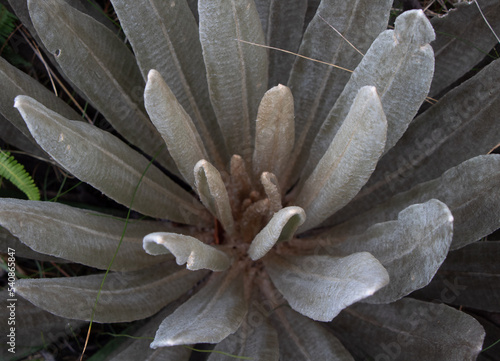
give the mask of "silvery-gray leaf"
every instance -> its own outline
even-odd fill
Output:
[[[118,349],[112,352],[105,360],[108,361],[135,361],[139,360],[148,361],[188,361],[192,352],[189,348],[181,346],[164,347],[155,349],[150,348],[151,339],[154,334],[163,320],[168,316],[180,305],[183,298],[180,299],[170,304],[157,314],[142,327],[132,334],[133,339],[126,342]]]
[[[363,301],[370,303],[389,303],[397,300],[420,288],[426,286],[431,280],[446,257],[452,240],[453,230],[453,217],[445,204],[436,200],[431,200],[423,204],[412,205],[400,212],[397,220],[373,225],[360,235],[347,239],[335,248],[339,249],[346,253],[353,253],[363,251],[370,252],[386,268],[391,282],[385,287]]]
[[[34,346],[45,346],[60,339],[67,338],[79,333],[78,331],[83,327],[85,323],[81,321],[67,319],[56,316],[33,305],[28,301],[20,297],[13,297],[16,299],[15,303],[15,324],[10,325],[15,327],[15,348],[16,354],[22,354],[24,350]],[[7,290],[1,290],[0,295],[2,298],[2,307],[8,306],[10,302],[5,300],[12,299]],[[9,311],[13,308],[9,308],[0,314],[0,322],[10,327],[7,319],[11,316]],[[12,355],[7,353],[7,346],[3,345],[0,352],[0,357],[5,360],[10,360]]]
[[[377,1],[362,0],[358,1],[350,1],[322,0],[315,16],[309,24],[305,33],[298,53],[316,59],[321,60],[354,70],[363,57],[329,26],[336,29],[362,53],[366,52],[375,38],[387,28],[389,12],[393,2],[389,0]],[[322,64],[315,63],[305,59],[296,58],[288,83],[294,96],[296,112],[296,123],[294,159],[298,159],[296,170],[300,171],[306,162],[309,150],[320,127],[351,75],[349,72]]]
[[[310,156],[306,166],[306,170],[314,167],[324,153],[340,127],[359,89],[364,86],[375,86],[379,94],[388,123],[387,138],[384,152],[393,147],[406,130],[428,93],[434,70],[434,56],[429,42],[433,40],[435,36],[432,27],[424,14],[421,10],[406,11],[396,19],[395,30],[386,30],[378,36],[352,75],[321,128],[311,147]]]
[[[243,280],[242,273],[236,269],[212,276],[210,281],[199,291],[162,322],[151,345],[152,348],[195,343],[218,343],[237,330],[241,324],[247,312],[247,304],[244,297]]]
[[[25,152],[41,159],[47,159],[48,156],[41,148],[36,142],[31,135],[27,136],[11,123],[11,122],[1,115],[0,116],[0,138],[7,144],[11,145]]]
[[[498,41],[484,20],[474,1],[467,1],[454,4],[455,8],[451,10],[444,16],[437,16],[432,19],[431,23],[436,33],[436,39],[432,44],[435,54],[436,62],[435,75],[433,79],[430,91],[431,96],[436,95],[461,77],[482,60],[485,56]],[[484,15],[496,33],[500,35],[500,3],[495,0],[480,0],[479,5]]]
[[[497,205],[500,199],[500,155],[492,154],[475,157],[466,161],[457,166],[446,171],[441,177],[418,185],[406,192],[398,194],[385,202],[339,225],[333,227],[327,231],[331,237],[342,237],[361,233],[373,224],[396,219],[399,212],[410,205],[417,203],[422,203],[434,198],[440,200],[448,206],[454,218],[453,229],[453,239],[450,249],[457,249],[474,242],[491,233],[500,227],[500,209]]]
[[[355,196],[371,175],[384,149],[387,129],[387,124],[380,100],[374,87],[367,86],[361,88],[344,122],[324,155],[311,174],[305,181],[294,203],[305,209],[307,216],[306,222],[301,226],[300,231],[305,231],[319,224],[345,205]]]
[[[205,244],[193,237],[175,233],[159,232],[155,232],[144,237],[143,242],[144,249],[148,254],[153,255],[173,254],[176,258],[177,265],[182,265],[186,263],[187,269],[191,270],[208,269],[216,272],[225,270],[229,268],[231,264],[231,259],[223,252],[209,245]]]
[[[253,168],[254,178],[257,179],[265,171],[273,173],[283,182],[281,176],[289,165],[288,160],[293,148],[294,132],[294,116],[293,97],[289,88],[280,84],[267,91],[261,101],[259,106],[256,123],[255,146],[253,156]]]
[[[124,0],[112,0],[113,7],[119,17],[121,25],[134,50],[135,57],[144,79],[147,79],[148,72],[152,69],[156,69],[166,82],[179,102],[192,119],[213,161],[219,166],[221,161],[218,157],[222,155],[226,157],[222,137],[210,102],[205,67],[203,60],[198,28],[194,17],[186,1],[169,2],[162,0],[143,0],[131,2]]]
[[[297,53],[299,48],[303,33],[304,23],[305,16],[308,4],[308,0],[298,0],[294,1],[280,0],[276,1],[260,0],[255,1],[264,32],[266,44],[273,47]],[[287,83],[291,69],[296,58],[294,55],[272,49],[269,53],[269,87]]]
[[[371,178],[353,201],[333,217],[332,221],[343,221],[387,199],[392,195],[405,191],[418,184],[438,177],[450,168],[473,157],[487,153],[498,144],[500,137],[500,129],[497,125],[500,111],[500,60],[496,60],[472,78],[449,92],[436,104],[415,119],[401,139],[379,162]]]
[[[194,167],[195,188],[202,202],[212,215],[219,220],[226,231],[230,234],[234,231],[234,221],[228,194],[223,180],[218,170],[211,164],[204,160],[200,160]]]
[[[275,213],[267,224],[255,237],[248,250],[248,254],[251,259],[255,261],[265,256],[277,242],[290,240],[299,226],[305,222],[306,214],[302,208],[294,206],[286,207]]]
[[[398,361],[415,360],[438,361],[455,361],[459,360],[470,361],[476,360],[482,346],[484,337],[484,329],[472,316],[442,304],[429,303],[415,300],[410,298],[404,298],[396,302],[385,305],[372,305],[359,303],[348,308],[332,321],[331,326],[342,343],[358,360],[376,356],[381,360],[387,359]]]
[[[205,148],[195,127],[190,117],[176,98],[174,94],[165,82],[159,72],[155,70],[151,70],[148,74],[148,78],[144,96],[146,109],[153,123],[158,130],[166,144],[169,152],[174,160],[183,178],[193,187],[195,183],[193,169],[196,164],[199,160],[208,158]]]
[[[73,175],[97,188],[111,198],[126,206],[130,206],[136,187],[137,192],[131,208],[152,217],[163,218],[182,223],[198,224],[202,218],[208,215],[201,205],[189,194],[152,164],[148,169],[148,160],[114,136],[87,123],[70,121],[58,114],[48,109],[36,101],[26,96],[17,96],[15,105],[25,120],[33,136],[46,152]]]
[[[199,0],[198,7],[200,19],[199,30],[204,59],[206,66],[210,97],[229,155],[237,154],[243,157],[249,165],[251,160],[255,130],[255,122],[258,105],[266,90],[267,84],[267,53],[266,49],[237,41],[239,39],[264,45],[264,36],[256,8],[254,2],[250,0]]]
[[[164,223],[148,221],[132,221],[126,226],[124,219],[117,219],[107,215],[50,202],[37,202],[2,198],[0,202],[0,224],[7,229],[24,243],[35,251],[101,269],[107,269],[118,246],[125,226],[126,231],[118,253],[110,269],[120,271],[136,270],[164,261],[166,257],[152,257],[144,253],[142,246],[142,238],[153,230],[174,231],[175,227],[168,227]]]
[[[172,260],[146,269],[129,272],[119,272],[109,273],[104,283],[94,317],[94,322],[126,322],[146,318],[156,313],[162,308],[188,291],[208,273],[204,271],[193,272],[186,269],[179,268]],[[90,320],[95,301],[104,276],[104,274],[97,274],[88,276],[34,279],[21,279],[16,281],[15,290],[17,294],[25,298],[37,306],[59,316],[73,319]]]
[[[246,318],[236,332],[218,343],[214,349],[215,352],[210,354],[208,361],[234,361],[236,357],[250,357],[254,360],[279,361],[278,336],[276,331],[270,323],[266,316],[262,314],[261,310],[253,305],[259,300],[254,300],[248,311]],[[225,354],[216,353],[217,351],[224,352]]]
[[[0,113],[27,137],[36,143],[32,137],[22,117],[14,107],[14,100],[17,95],[27,95],[42,103],[49,108],[59,113],[68,119],[77,120],[82,117],[77,113],[61,99],[56,96],[50,91],[28,75],[11,65],[4,59],[0,57],[0,84],[2,84],[2,92],[0,92]]]
[[[65,263],[68,261],[58,258],[43,254],[34,251],[23,243],[16,237],[11,234],[7,229],[0,227],[0,249],[6,252],[10,248],[16,251],[16,257],[20,257],[37,260],[50,262]]]
[[[500,241],[480,241],[450,253],[429,285],[421,290],[415,292],[411,295],[418,298],[433,300],[438,300],[452,305],[469,307],[490,312],[500,312],[500,264],[498,260],[500,256]]]
[[[318,323],[313,321],[286,307],[275,310],[275,324],[278,330],[280,358],[282,360],[307,361],[316,360],[326,360],[355,361],[352,357],[336,337],[329,331]]]
[[[372,295],[378,290],[389,283],[389,277],[386,270],[373,256],[366,252],[362,252],[343,257],[319,256],[282,256],[271,253],[264,259],[267,271],[276,287],[283,295],[293,309],[302,314],[314,320],[323,321],[330,321],[344,308],[360,300]]]
[[[57,62],[67,76],[85,96],[104,116],[109,123],[126,139],[152,156],[160,150],[163,142],[160,136],[145,114],[143,106],[143,98],[144,82],[133,55],[121,39],[103,25],[91,17],[73,8],[62,0],[29,0],[28,5],[31,18],[38,34],[49,52],[53,54]],[[157,160],[175,173],[175,166],[164,149]]]
[[[263,172],[260,177],[260,180],[270,204],[270,210],[273,212],[278,212],[282,207],[282,202],[281,189],[279,185],[277,177],[273,173],[267,172]]]

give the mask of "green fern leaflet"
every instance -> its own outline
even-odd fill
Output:
[[[26,194],[29,200],[40,200],[40,193],[34,182],[34,181],[27,171],[24,169],[23,165],[19,164],[10,153],[2,150],[0,150],[0,177],[3,177],[8,180],[24,193]]]

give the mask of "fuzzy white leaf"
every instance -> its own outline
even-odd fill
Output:
[[[203,243],[197,239],[192,237],[174,233],[156,232],[148,235],[144,237],[143,244],[144,249],[148,254],[157,255],[172,253],[176,258],[177,265],[181,265],[187,263],[187,268],[191,270],[208,269],[214,271],[225,271],[231,264],[231,260],[225,253]]]
[[[182,305],[171,315],[164,320],[160,326],[151,345],[152,348],[197,343],[218,343],[238,329],[242,322],[247,311],[247,305],[244,297],[243,280],[242,274],[237,270],[226,272],[212,277],[209,283]]]
[[[306,316],[319,321],[330,321],[344,308],[360,300],[372,295],[378,290],[389,283],[389,277],[386,270],[373,256],[366,252],[361,252],[345,257],[315,256],[281,256],[270,253],[264,260],[268,272],[275,286],[283,295],[293,309]]]
[[[66,169],[81,180],[90,184],[121,204],[129,207],[137,187],[136,196],[131,208],[152,217],[169,219],[180,223],[199,224],[200,218],[207,220],[208,215],[200,203],[177,184],[171,180],[152,164],[148,169],[148,160],[111,134],[89,124],[71,121],[48,109],[33,99],[25,96],[17,96],[15,105],[25,120],[33,136],[46,152],[50,154],[54,159]]]
[[[279,85],[272,88],[266,92],[260,103],[257,116],[256,125],[255,146],[253,156],[253,166],[254,178],[257,179],[265,171],[273,173],[280,179],[286,167],[289,167],[288,160],[291,154],[293,148],[294,134],[294,116],[293,97],[290,91],[286,86]]]
[[[397,300],[416,290],[425,286],[430,282],[447,256],[453,233],[453,217],[446,204],[434,199],[423,204],[413,205],[400,212],[397,220],[374,225],[361,235],[346,239],[337,248],[344,252],[351,253],[363,251],[369,252],[380,261],[389,273],[390,283],[363,302],[376,303],[389,303]]]
[[[308,218],[305,223],[301,226],[300,231],[305,231],[319,224],[331,215],[344,206],[356,195],[371,175],[385,147],[387,124],[380,100],[374,87],[367,86],[360,89],[342,126],[311,175],[307,178],[294,203],[305,209]]]
[[[364,86],[375,86],[379,94],[388,125],[386,142],[384,152],[392,148],[403,134],[424,100],[429,90],[434,68],[434,56],[429,42],[433,40],[435,36],[431,25],[422,11],[413,10],[405,12],[397,18],[394,30],[387,30],[380,34],[373,43],[361,62],[352,75],[321,128],[311,148],[310,156],[306,165],[306,172],[316,164],[331,142],[349,111],[351,105],[360,88]]]
[[[250,258],[255,261],[265,256],[277,242],[290,240],[299,226],[304,223],[306,216],[303,208],[291,206],[282,209],[273,215],[273,216],[266,226],[256,235],[249,248],[248,251]]]
[[[193,287],[196,283],[206,275],[206,271],[193,272],[188,270],[179,268],[173,260],[146,269],[130,272],[116,272],[108,274],[100,295],[95,312],[94,322],[125,322],[142,319],[153,315],[169,303],[176,299]],[[90,320],[97,295],[99,291],[104,275],[98,274],[89,276],[16,280],[15,292],[37,306],[59,316],[73,319]]]
[[[196,190],[202,202],[211,213],[215,217],[219,220],[227,233],[231,234],[234,230],[234,220],[228,194],[223,180],[217,169],[211,164],[205,160],[201,160],[194,166],[194,174]]]
[[[197,162],[202,159],[206,159],[207,155],[204,146],[196,129],[191,119],[163,79],[159,72],[152,70],[148,74],[148,79],[144,95],[146,109],[153,123],[160,133],[164,140],[170,153],[176,164],[179,171],[184,178],[192,187],[195,183],[193,169]]]
[[[70,207],[59,203],[27,201],[14,199],[0,199],[0,224],[34,250],[41,253],[50,255],[101,269],[107,269],[119,243],[126,224],[124,219],[112,218],[108,215]],[[119,252],[114,260],[111,270],[126,271],[144,268],[166,260],[164,257],[152,257],[144,253],[142,246],[142,238],[153,230],[174,231],[174,227],[168,227],[163,222],[141,221],[135,221],[129,223],[121,244]],[[183,231],[179,226],[177,231]]]
[[[160,150],[163,144],[161,137],[149,120],[145,113],[143,105],[143,96],[144,82],[134,57],[123,41],[116,36],[113,32],[91,17],[77,10],[62,0],[29,0],[28,5],[31,19],[36,30],[49,52],[55,55],[55,59],[69,79],[104,116],[109,123],[126,139],[152,156]],[[174,173],[175,167],[165,148],[156,159]]]
[[[250,164],[253,151],[253,140],[255,133],[255,122],[258,105],[266,90],[267,84],[267,53],[266,49],[239,42],[240,39],[264,45],[264,36],[256,8],[253,0],[200,0],[198,4],[200,37],[207,74],[211,101],[228,151],[230,155],[237,154],[241,156]]]

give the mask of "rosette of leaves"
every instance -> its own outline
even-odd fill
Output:
[[[500,155],[486,155],[498,142],[500,60],[493,61],[469,80],[455,87],[415,118],[430,89],[444,90],[470,68],[470,57],[463,56],[466,43],[438,38],[434,52],[430,44],[436,38],[433,28],[421,10],[400,14],[393,29],[386,30],[392,1],[321,1],[311,20],[307,1],[201,0],[197,2],[111,0],[133,52],[88,8],[60,0],[31,0],[17,3],[20,18],[32,29],[68,80],[103,114],[122,139],[80,120],[79,115],[30,78],[1,61],[3,89],[2,115],[67,171],[114,200],[150,218],[132,223],[55,203],[1,199],[0,220],[11,242],[21,242],[37,252],[102,269],[111,268],[95,305],[103,274],[68,278],[17,280],[15,292],[40,308],[61,317],[102,322],[128,322],[156,315],[136,336],[154,336],[154,341],[134,340],[113,356],[115,360],[157,358],[188,361],[191,351],[181,346],[202,343],[217,344],[209,360],[249,357],[255,360],[376,359],[474,360],[481,350],[485,331],[473,317],[450,306],[404,297],[421,288],[422,295],[451,250],[476,250],[475,242],[499,228]],[[480,308],[498,311],[494,296],[470,279],[465,292],[483,298]],[[247,42],[289,49],[339,66],[328,66],[274,52]],[[434,69],[444,61],[454,60],[453,71],[432,84]],[[477,7],[462,3],[455,12],[468,19],[478,19]],[[435,27],[453,27],[455,14],[435,21]],[[491,1],[483,8],[487,14],[498,14],[498,1]],[[190,296],[180,306],[173,302],[188,292]],[[474,37],[490,36],[478,25]],[[498,242],[488,242],[491,252],[499,252]],[[444,302],[456,304],[449,296]]]

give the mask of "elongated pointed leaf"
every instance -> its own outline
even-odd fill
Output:
[[[171,253],[176,257],[177,264],[180,265],[187,263],[187,269],[191,270],[208,269],[214,271],[225,271],[231,264],[231,260],[225,253],[203,243],[197,239],[192,237],[174,233],[156,232],[148,235],[144,238],[143,245],[144,249],[148,254],[155,255],[159,255]]]
[[[363,252],[344,257],[316,256],[281,256],[270,253],[265,260],[266,269],[276,287],[283,295],[293,309],[310,318],[320,321],[330,321],[344,308],[358,301],[371,295],[389,283],[389,276],[383,266],[369,253]]]
[[[249,164],[251,160],[255,130],[255,122],[258,105],[266,90],[267,84],[267,54],[266,49],[239,42],[239,39],[264,45],[264,36],[254,2],[249,0],[202,0],[197,4],[200,17],[200,36],[207,73],[211,101],[226,145],[230,155],[237,154],[242,156]]]
[[[243,323],[234,334],[230,335],[221,342],[217,344],[209,358],[208,361],[234,361],[236,357],[250,357],[255,360],[278,361],[279,357],[278,336],[276,331],[271,325],[268,320],[257,307],[251,306]],[[219,352],[224,352],[224,354],[218,353]]]
[[[269,251],[277,242],[290,240],[299,226],[304,223],[306,216],[303,208],[291,206],[282,209],[273,215],[273,216],[266,226],[258,233],[252,242],[248,250],[249,256],[255,261],[265,256]]]
[[[8,63],[5,59],[0,58],[0,82],[2,85],[2,92],[0,92],[0,113],[28,138],[34,141],[22,117],[14,107],[14,100],[17,95],[27,95],[42,103],[49,108],[59,113],[65,117],[74,120],[81,119],[81,116],[79,115],[61,99],[60,99],[34,79]]]
[[[213,161],[219,166],[217,156],[224,156],[227,162],[222,137],[215,116],[210,103],[205,66],[203,60],[198,28],[194,17],[186,1],[179,1],[172,3],[162,0],[143,0],[131,2],[124,0],[112,0],[113,6],[120,20],[121,25],[134,50],[137,62],[145,80],[150,69],[156,69],[166,82],[179,102],[192,119]]]
[[[436,275],[428,286],[412,294],[415,297],[431,300],[439,300],[448,304],[469,307],[490,312],[500,312],[500,272],[500,264],[498,260],[500,256],[500,242],[487,241],[489,242],[477,242],[450,253]]]
[[[7,229],[0,227],[0,247],[5,253],[10,248],[15,250],[16,256],[30,259],[50,262],[65,263],[68,261],[59,258],[39,253],[33,250],[20,241],[19,239],[10,233]]]
[[[160,326],[151,347],[153,348],[194,343],[217,343],[236,331],[242,322],[247,311],[247,305],[244,298],[243,281],[241,273],[234,271],[214,276],[209,283],[182,305],[171,315],[164,320]]]
[[[148,160],[109,133],[82,122],[72,122],[46,108],[31,98],[19,95],[16,99],[16,106],[25,120],[33,136],[44,149],[48,153],[60,164],[75,176],[100,190],[108,196],[127,207],[131,205],[134,193],[137,187],[132,208],[144,214],[160,218],[164,218],[183,223],[198,224],[205,213],[200,204],[177,184],[172,181],[153,165],[148,168]]]
[[[418,301],[408,298],[404,298],[394,303],[386,305],[369,305],[359,303],[350,307],[340,314],[331,324],[337,336],[357,360],[375,356],[382,360],[387,359],[400,361],[409,360],[450,361],[463,360],[471,361],[475,360],[481,350],[484,336],[484,330],[474,318],[464,313],[445,305]]]
[[[375,87],[362,87],[359,92],[344,123],[335,138],[311,175],[308,177],[294,203],[305,209],[308,218],[299,230],[305,231],[319,224],[346,204],[355,196],[371,175],[384,149],[387,129],[387,122],[378,96]]]
[[[208,162],[204,160],[200,160],[194,168],[194,174],[196,190],[202,202],[205,206],[221,223],[226,231],[231,234],[234,230],[234,222],[228,194],[224,183],[220,174],[216,168]]]
[[[133,55],[122,41],[101,23],[75,9],[61,0],[29,0],[28,4],[31,18],[38,34],[50,53],[54,54],[56,60],[66,75],[84,94],[87,99],[102,113],[115,129],[131,143],[153,156],[159,151],[163,143],[162,139],[145,114],[142,102],[144,83]],[[174,172],[175,168],[165,149],[157,159]]]
[[[61,204],[46,202],[37,202],[9,199],[1,199],[0,204],[0,224],[35,251],[102,269],[107,269],[119,244],[123,232],[126,226],[126,231],[119,250],[111,269],[121,271],[134,270],[147,267],[160,262],[165,261],[165,257],[152,257],[144,253],[142,246],[142,238],[153,230],[173,231],[173,227],[168,227],[162,222],[134,221],[126,225],[124,219],[116,219],[104,214],[74,208]]]
[[[266,44],[273,47],[286,50],[297,53],[302,39],[305,17],[308,4],[308,0],[298,0],[294,1],[280,0],[277,1],[257,0],[256,4],[264,31]],[[269,87],[287,83],[291,69],[296,58],[294,55],[279,51],[269,51]]]
[[[388,17],[392,2],[388,0],[374,2],[369,0],[350,1],[322,0],[314,18],[309,24],[305,33],[298,53],[313,58],[354,70],[363,57],[343,39],[351,42],[360,52],[365,53],[378,35],[387,28]],[[306,162],[310,148],[319,129],[339,95],[351,76],[350,72],[323,64],[315,63],[305,59],[297,58],[293,67],[288,84],[294,96],[296,107],[296,137],[294,153],[294,157],[297,161],[296,170],[300,171]],[[330,25],[340,32],[344,38],[337,34]]]
[[[263,172],[260,177],[260,181],[269,200],[270,204],[270,208],[272,212],[277,212],[282,209],[282,192],[280,187],[278,181],[277,177],[272,173],[267,172]]]
[[[386,30],[375,40],[361,62],[352,75],[321,128],[311,148],[311,152],[306,167],[312,168],[318,161],[339,129],[357,93],[361,87],[369,85],[377,88],[388,122],[387,139],[384,152],[393,147],[405,131],[428,93],[433,74],[434,64],[434,56],[429,42],[435,38],[432,27],[424,14],[421,10],[412,10],[404,13],[397,18],[395,25],[395,30]]]
[[[430,21],[436,33],[436,39],[432,44],[435,53],[436,63],[436,69],[430,92],[431,97],[436,95],[461,77],[482,60],[485,56],[498,41],[486,23],[477,6],[474,2],[461,2],[454,4],[454,8],[444,16],[435,17]],[[486,18],[496,34],[500,34],[500,4],[494,0],[482,0],[478,3]]]
[[[163,320],[173,312],[180,304],[181,299],[170,304],[156,315],[137,331],[132,334],[133,338],[126,341],[126,347],[122,347],[107,357],[105,361],[135,361],[139,360],[150,361],[157,361],[161,360],[168,361],[188,361],[192,351],[186,347],[180,346],[165,347],[156,349],[150,348],[151,339],[154,334]]]
[[[290,309],[284,307],[276,310],[275,323],[279,331],[280,353],[280,360],[308,361],[313,360],[331,360],[354,361],[349,353],[334,335],[318,323],[311,320]]]
[[[294,120],[293,97],[289,89],[283,85],[279,85],[266,92],[259,106],[256,124],[255,147],[253,155],[253,164],[254,178],[258,179],[262,173],[266,171],[274,173],[279,179],[284,172],[286,167],[289,167],[288,160],[291,154],[293,148],[294,132]]]
[[[151,70],[148,75],[148,80],[145,92],[145,106],[151,120],[162,136],[168,148],[169,152],[174,160],[180,173],[191,186],[195,184],[193,169],[197,162],[202,159],[206,159],[207,155],[204,146],[196,129],[191,119],[162,78],[159,72],[155,70]]]
[[[444,96],[439,102],[414,120],[399,143],[381,159],[372,177],[354,202],[341,211],[335,218],[338,221],[344,220],[369,208],[395,194],[405,191],[418,184],[435,178],[441,175],[447,170],[473,157],[487,153],[498,144],[500,137],[500,129],[497,125],[500,111],[500,60],[496,60],[471,79],[457,87]]]
[[[351,253],[363,251],[369,252],[382,263],[388,272],[390,280],[390,284],[363,301],[371,303],[389,303],[397,300],[417,289],[424,287],[429,283],[446,257],[452,240],[453,226],[453,218],[449,210],[444,203],[436,200],[431,200],[423,204],[412,205],[399,213],[397,221],[391,221],[374,225],[361,235],[344,240],[337,248],[344,252]]]
[[[206,271],[193,272],[178,267],[172,260],[143,270],[125,273],[109,273],[100,294],[93,321],[98,322],[126,322],[145,318],[154,314],[169,303],[176,299],[193,287],[198,281],[206,275]],[[16,293],[25,298],[37,306],[59,316],[75,319],[90,320],[95,301],[104,275],[99,274],[95,275],[65,278],[25,279],[16,281]]]
[[[498,205],[500,201],[499,187],[500,183],[500,155],[492,154],[473,158],[445,172],[442,176],[431,181],[420,184],[408,191],[397,195],[385,202],[364,213],[328,230],[331,237],[342,237],[361,233],[373,224],[396,219],[399,212],[410,205],[417,203],[422,203],[434,198],[439,200],[446,204],[454,217],[452,250],[460,248],[477,240],[491,233],[500,227],[500,209]]]

